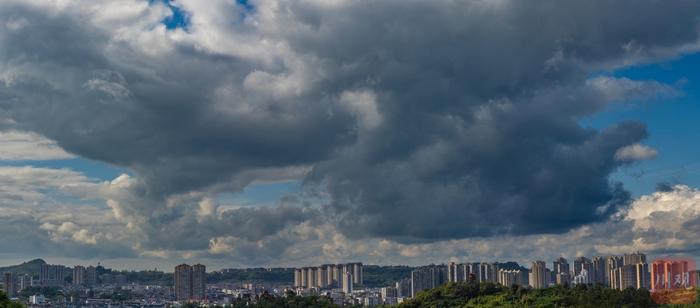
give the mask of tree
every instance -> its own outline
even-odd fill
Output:
[[[3,291],[0,291],[0,308],[23,308],[24,306],[20,303],[11,301]]]

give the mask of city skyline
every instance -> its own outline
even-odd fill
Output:
[[[583,0],[570,3],[468,0],[464,1],[240,0],[157,0],[65,0],[4,0],[0,6],[0,98],[0,265],[13,265],[36,258],[70,266],[102,263],[114,268],[171,270],[179,264],[206,264],[209,269],[263,267],[300,267],[351,263],[417,266],[440,263],[515,261],[522,264],[565,257],[570,267],[587,273],[560,271],[559,281],[580,281],[611,266],[606,259],[581,259],[643,251],[652,260],[670,255],[700,259],[700,145],[696,141],[700,131],[700,1],[629,1]],[[519,280],[518,272],[507,272],[504,279]]]

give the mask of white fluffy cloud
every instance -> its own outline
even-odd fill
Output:
[[[630,162],[634,161],[647,160],[654,158],[658,155],[658,151],[646,145],[638,144],[632,144],[618,149],[615,153],[615,159],[619,161]]]
[[[73,158],[74,156],[66,152],[61,148],[55,142],[35,133],[10,130],[8,131],[0,131],[0,161],[5,160],[48,160]]]

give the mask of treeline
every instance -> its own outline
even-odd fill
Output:
[[[292,284],[294,279],[294,268],[247,268],[245,269],[228,269],[224,271],[216,271],[207,273],[207,279],[208,283],[214,283],[227,281],[238,282],[261,282],[273,284]]]
[[[3,291],[0,291],[0,308],[23,308],[24,306],[20,303],[15,302],[11,301]]]
[[[306,308],[310,307],[317,308],[340,308],[342,307],[333,303],[331,299],[325,296],[298,296],[292,292],[288,292],[285,297],[274,296],[266,293],[261,295],[252,300],[247,300],[239,299],[225,306],[213,306],[213,308]],[[194,303],[187,303],[182,306],[182,308],[200,308],[204,307]],[[342,308],[361,308],[363,305],[346,305]]]
[[[629,289],[623,290],[611,289],[601,285],[578,285],[573,287],[559,286],[540,289],[534,289],[515,286],[510,288],[505,287],[492,283],[450,283],[440,287],[419,292],[415,298],[397,306],[401,308],[426,307],[592,307],[660,307],[653,300],[648,290]],[[697,303],[696,305],[689,307],[700,307]]]

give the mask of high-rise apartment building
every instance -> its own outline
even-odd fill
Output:
[[[571,282],[570,269],[568,261],[564,257],[560,257],[553,262],[553,268],[552,270],[555,276],[555,282],[562,285],[564,284],[568,284]]]
[[[466,281],[471,281],[472,277],[475,283],[476,282],[481,282],[480,263],[468,263],[466,267],[465,268],[465,276]]]
[[[175,285],[174,287],[176,300],[181,301],[196,300],[194,301],[204,300],[206,297],[206,268],[203,264],[198,264],[191,266],[187,264],[181,264],[175,267],[174,279]]]
[[[665,290],[685,288],[693,286],[697,284],[697,274],[690,272],[688,260],[657,260],[651,264],[651,271],[649,284],[652,290]]]
[[[88,266],[85,270],[85,285],[91,287],[97,285],[98,281],[97,276],[97,268],[93,266]]]
[[[582,269],[579,273],[578,275],[574,276],[572,280],[572,284],[576,285],[581,284],[585,284],[583,285],[590,283],[590,281],[588,280],[590,276],[587,270],[586,269]]]
[[[448,282],[448,267],[444,265],[432,265],[430,266],[421,267],[411,272],[411,297],[415,297],[418,292],[425,289],[434,288]]]
[[[186,301],[192,299],[192,267],[186,264],[181,264],[175,267],[174,277],[175,289],[175,296],[176,300],[181,301]]]
[[[310,288],[311,287],[318,287],[317,278],[317,268],[315,267],[309,267],[308,271],[307,272],[307,280]]]
[[[552,269],[554,273],[570,273],[570,267],[568,262],[567,259],[563,258],[564,257],[560,257],[554,261],[553,264],[553,269]]]
[[[612,270],[613,276],[611,288],[622,290],[629,288],[637,288],[637,269],[635,265],[627,264]]]
[[[301,270],[301,274],[300,287],[307,288],[309,287],[308,274],[308,268],[302,268]]]
[[[73,285],[78,286],[85,285],[85,282],[86,268],[83,266],[78,265],[73,268],[73,275],[72,277],[73,281]]]
[[[406,298],[411,296],[411,279],[403,279],[397,282],[396,281],[395,286],[397,290],[397,297]]]
[[[345,274],[350,272],[353,278],[353,286],[363,286],[363,267],[362,263],[348,263],[346,264],[326,264],[316,267],[305,267],[295,269],[294,284],[295,287],[306,288],[343,288],[343,281],[346,275]]]
[[[608,284],[609,280],[609,275],[606,271],[606,261],[604,257],[600,256],[597,256],[592,259],[592,264],[593,270],[592,279],[591,283],[598,284]]]
[[[192,266],[192,292],[191,290],[192,298],[190,299],[197,300],[204,300],[206,297],[206,267],[201,264],[196,264]]]
[[[358,286],[362,286],[363,284],[363,264],[358,262],[356,263],[351,263],[352,265],[353,281],[354,285]]]
[[[42,264],[40,271],[40,281],[42,286],[63,286],[64,282],[64,265],[58,265]]]
[[[577,257],[574,261],[574,276],[576,276],[580,275],[581,271],[585,268],[587,275],[586,280],[590,283],[593,279],[594,268],[593,263],[591,260],[585,257]]]
[[[561,272],[554,275],[554,282],[559,285],[570,285],[572,281],[572,278],[570,274],[566,272]]]
[[[380,289],[380,294],[383,301],[388,298],[394,298],[398,297],[398,292],[396,287],[384,287]]]
[[[466,264],[458,264],[454,262],[451,262],[448,267],[448,277],[450,282],[465,282],[468,276],[468,269]]]
[[[321,266],[317,268],[316,276],[317,275],[316,281],[319,288],[325,288],[328,286],[327,273],[327,268],[323,266]]]
[[[302,287],[302,277],[301,279],[302,273],[302,269],[298,268],[296,268],[294,274],[294,287]]]
[[[518,270],[510,270],[500,269],[498,276],[499,276],[498,281],[499,284],[509,287],[515,285],[522,286],[529,285],[529,276],[526,271]]]
[[[342,288],[342,283],[344,275],[343,274],[343,265],[339,264],[338,263],[335,267],[333,274],[333,278],[336,283],[337,284],[333,287],[339,288]]]
[[[479,275],[478,282],[492,282],[496,283],[498,279],[497,278],[497,274],[499,270],[499,262],[489,263],[483,262],[479,264]]]
[[[647,263],[643,262],[644,263],[638,263],[633,266],[635,266],[636,276],[636,288],[641,289],[649,289],[651,285],[650,282],[650,278],[649,267]]]
[[[543,261],[533,261],[531,269],[529,275],[529,284],[534,288],[543,288],[547,287],[550,279],[550,271],[546,267],[546,263]]]
[[[642,253],[638,252],[634,253],[628,254],[623,255],[623,265],[635,265],[641,263],[646,263],[646,255]]]
[[[342,288],[343,292],[347,294],[351,294],[353,291],[353,287],[354,279],[352,273],[352,271],[346,271],[343,277],[342,282]]]
[[[325,280],[326,284],[324,287],[334,288],[333,287],[337,286],[337,282],[334,280],[334,276],[335,266],[332,264],[325,264],[321,266],[326,275],[326,276]]]
[[[16,292],[16,283],[15,274],[10,272],[7,272],[3,274],[3,290],[8,297],[14,297]]]
[[[612,288],[614,288],[615,282],[615,276],[613,272],[616,269],[622,266],[623,264],[623,258],[619,256],[608,256],[606,260],[606,275],[608,279],[607,285],[611,287]]]

